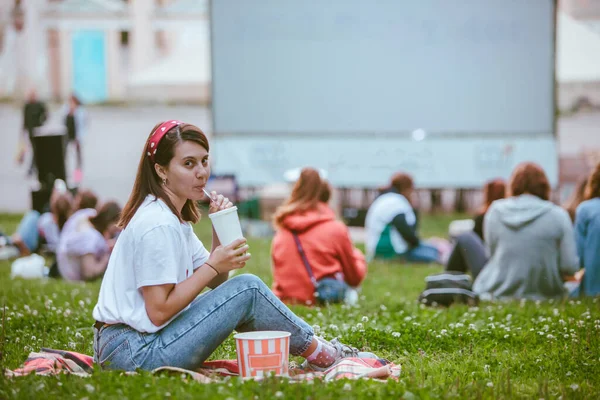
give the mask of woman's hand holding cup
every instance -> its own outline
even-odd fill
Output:
[[[207,262],[219,273],[227,273],[232,270],[243,268],[248,260],[251,258],[251,254],[247,252],[249,247],[245,238],[240,238],[225,246],[217,246],[212,252]]]
[[[212,191],[209,196],[210,200],[209,213],[213,213],[229,208],[233,207],[233,203],[226,197],[220,194],[218,194],[214,191]]]

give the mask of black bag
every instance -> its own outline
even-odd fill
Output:
[[[446,272],[426,277],[426,289],[419,295],[419,301],[424,304],[431,306],[449,306],[454,303],[462,303],[472,305],[478,304],[479,299],[477,294],[472,291],[472,284],[470,276],[463,273],[451,271]]]

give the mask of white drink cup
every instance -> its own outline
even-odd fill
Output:
[[[237,211],[237,207],[234,206],[211,214],[209,214],[209,217],[221,244],[221,245],[225,246],[231,243],[235,240],[243,237],[242,231]]]

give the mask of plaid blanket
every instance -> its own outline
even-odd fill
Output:
[[[93,357],[84,354],[68,351],[43,348],[38,352],[31,352],[21,368],[14,370],[6,370],[5,374],[9,377],[23,376],[32,373],[40,375],[53,375],[61,373],[69,373],[84,377],[89,376],[93,371]],[[346,358],[336,365],[323,372],[306,371],[298,367],[290,369],[289,373],[291,381],[304,381],[316,379],[327,381],[345,378],[350,379],[369,378],[383,380],[390,378],[397,379],[401,371],[401,367],[383,359],[372,359]],[[204,363],[203,367],[195,371],[186,370],[174,367],[163,367],[156,369],[152,373],[183,373],[188,375],[193,379],[199,382],[206,383],[216,382],[222,377],[239,375],[239,370],[237,360],[215,360]]]

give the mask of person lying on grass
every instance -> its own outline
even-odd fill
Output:
[[[145,144],[131,195],[121,215],[119,225],[123,229],[116,243],[103,279],[97,304],[94,309],[94,360],[104,368],[126,370],[150,370],[163,366],[197,369],[234,330],[241,332],[265,330],[290,331],[290,354],[305,357],[305,369],[324,370],[346,357],[376,357],[371,353],[363,353],[334,339],[330,342],[316,336],[311,327],[287,308],[258,277],[248,274],[238,275],[228,281],[229,271],[243,268],[251,257],[245,238],[222,247],[213,229],[211,252],[207,250],[194,233],[191,224],[197,222],[200,217],[196,202],[204,197],[203,191],[210,175],[209,144],[203,132],[195,126],[172,120],[155,125]],[[209,214],[234,206],[227,198],[213,192]],[[206,287],[214,289],[200,295]]]

